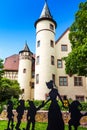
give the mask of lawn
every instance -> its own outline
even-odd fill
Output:
[[[36,122],[35,129],[36,130],[46,130],[47,126],[47,123],[40,123]],[[0,130],[5,130],[7,127],[7,121],[0,121]],[[26,124],[27,123],[22,123],[21,125],[21,130],[22,130],[22,128],[25,128]],[[87,130],[87,128],[85,128],[79,127],[78,130]],[[67,127],[66,125],[65,130],[68,130],[68,126]],[[72,130],[74,130],[73,128]],[[15,130],[15,129],[14,128],[14,130]]]

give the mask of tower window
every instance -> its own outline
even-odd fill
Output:
[[[37,56],[36,61],[37,66],[40,62],[40,56]]]
[[[54,56],[51,56],[51,65],[54,65]]]
[[[59,85],[62,86],[67,86],[68,84],[68,82],[67,77],[59,77]]]
[[[74,86],[82,86],[82,77],[74,77]]]
[[[54,30],[54,28],[53,24],[50,24],[50,29],[53,30]]]
[[[58,68],[62,68],[62,61],[63,60],[59,59],[57,61],[57,66]]]
[[[67,45],[61,45],[61,51],[67,51]]]
[[[41,40],[37,41],[37,47],[40,47],[40,41]]]
[[[26,73],[26,69],[24,67],[23,72],[24,73]]]
[[[50,42],[50,46],[53,47],[54,47],[54,41],[51,40]]]
[[[31,88],[34,89],[34,82],[31,83]]]
[[[55,84],[55,74],[52,74],[52,79],[54,82]]]
[[[39,74],[36,74],[36,84],[40,83],[39,82]]]

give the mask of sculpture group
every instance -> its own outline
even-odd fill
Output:
[[[82,116],[86,116],[87,114],[87,113],[83,114],[81,112],[81,107],[82,107],[79,101],[75,100],[76,101],[73,101],[70,105],[67,99],[66,98],[65,96],[64,101],[62,99],[53,81],[51,79],[48,83],[47,81],[46,84],[48,88],[49,90],[50,88],[49,96],[48,100],[44,102],[43,100],[41,104],[41,105],[37,107],[35,105],[33,101],[28,101],[29,105],[29,106],[26,118],[27,120],[26,127],[22,129],[25,130],[30,130],[30,125],[32,124],[31,130],[35,130],[35,118],[37,111],[41,109],[44,105],[50,101],[51,101],[51,102],[48,112],[48,122],[47,129],[45,130],[64,130],[65,128],[64,121],[63,119],[61,110],[57,100],[57,98],[58,96],[63,106],[64,107],[68,107],[69,109],[69,110],[71,117],[68,123],[68,129],[71,130],[73,125],[75,129],[76,130],[77,130],[77,129],[80,124],[80,120]],[[7,114],[8,122],[7,129],[5,130],[21,130],[20,128],[21,122],[24,112],[25,109],[24,100],[19,100],[19,104],[16,110],[17,114],[17,122],[15,126],[14,125],[14,118],[13,109],[13,105],[12,101],[8,101]]]

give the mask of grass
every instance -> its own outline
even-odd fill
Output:
[[[40,123],[36,122],[35,129],[36,130],[46,130],[47,126],[47,123]],[[5,130],[7,127],[7,121],[0,121],[0,130]],[[22,130],[23,127],[24,129],[26,125],[27,124],[23,122],[22,124],[21,122],[21,130]],[[87,130],[87,128],[85,128],[79,127],[78,130]],[[65,126],[65,130],[68,130],[68,126]],[[74,130],[73,128],[72,130]],[[15,130],[15,129],[14,128],[14,130]]]

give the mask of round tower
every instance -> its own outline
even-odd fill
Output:
[[[25,44],[25,46],[23,50],[19,52],[19,64],[18,77],[18,81],[23,92],[22,98],[26,99],[24,100],[30,99],[31,95],[31,91],[30,93],[31,89],[30,85],[31,79],[31,72],[32,68],[31,70],[32,66],[32,54],[30,50],[29,49],[27,44]]]
[[[55,82],[56,69],[55,64],[56,66],[55,53],[55,29],[57,25],[55,20],[52,17],[50,11],[48,7],[47,2],[45,2],[45,4],[39,19],[35,22],[36,34],[36,55],[35,72],[35,87],[34,98],[40,100],[45,100],[48,92],[49,91],[46,85],[46,81],[47,83],[48,81],[53,79]]]

